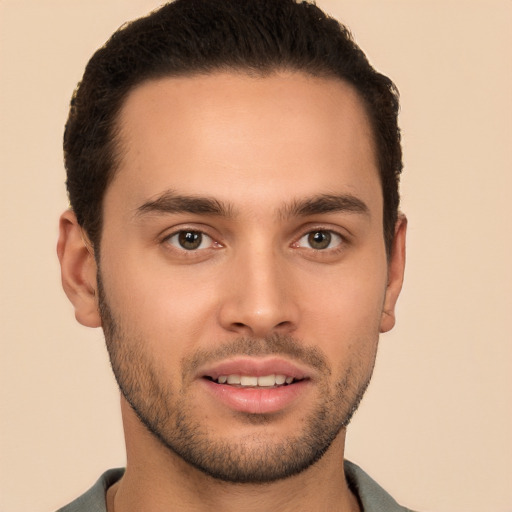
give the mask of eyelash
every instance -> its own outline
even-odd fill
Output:
[[[188,229],[184,228],[176,231],[164,237],[162,241],[164,243],[173,246],[173,249],[184,252],[186,254],[192,256],[196,251],[214,248],[219,248],[223,246],[218,242],[211,236],[202,230],[194,228],[195,229]],[[176,244],[172,243],[173,238],[179,238],[180,235],[186,235],[188,234],[200,235],[201,239],[199,247],[193,248],[188,249],[182,246],[178,240],[176,240]],[[210,239],[209,247],[201,247],[205,241],[204,238]]]
[[[310,229],[299,237],[300,238],[291,245],[299,249],[304,248],[299,245],[303,239],[307,239],[309,246],[307,248],[312,250],[316,253],[323,253],[323,252],[331,254],[340,250],[346,243],[346,238],[339,233],[333,230],[320,227],[321,228]],[[318,234],[328,235],[326,240],[319,241],[320,244],[325,241],[327,242],[327,247],[319,248],[312,247],[311,244],[314,241],[310,239]],[[335,247],[329,247],[333,241],[335,243]]]
[[[170,250],[178,251],[185,256],[190,257],[197,256],[199,251],[222,248],[222,244],[218,242],[210,235],[201,229],[195,228],[182,228],[167,235],[162,239],[161,243],[171,247]],[[343,250],[347,244],[347,240],[345,236],[334,230],[323,227],[317,227],[303,232],[291,245],[292,248],[310,250],[317,254],[323,253],[333,255]],[[322,233],[321,234],[329,236],[327,242],[328,246],[324,248],[306,247],[299,245],[303,239]],[[186,235],[188,234],[201,235],[200,246],[187,249],[177,239],[180,235]],[[205,242],[205,238],[210,240],[207,247],[201,247]],[[334,240],[336,245],[333,247],[328,247]],[[174,238],[177,243],[171,243]]]

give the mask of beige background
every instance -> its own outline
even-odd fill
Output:
[[[408,267],[396,330],[383,337],[373,384],[349,431],[347,456],[361,465],[403,503],[424,511],[512,511],[512,346],[511,341],[512,293],[512,164],[512,1],[367,0],[363,1],[323,0],[318,3],[348,24],[374,64],[395,80],[402,92],[402,124],[406,167],[403,179],[403,207],[410,219]],[[101,332],[79,327],[60,287],[55,248],[58,214],[67,206],[60,144],[69,98],[90,54],[123,22],[156,7],[158,0],[0,0],[0,219],[1,227],[0,512],[52,511],[89,487],[104,469],[125,463],[116,387],[110,373]]]

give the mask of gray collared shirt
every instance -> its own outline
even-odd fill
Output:
[[[350,487],[358,498],[363,512],[412,512],[410,509],[400,506],[395,500],[358,466],[346,460],[344,464],[346,477]],[[104,473],[91,489],[68,505],[58,510],[57,512],[107,512],[106,505],[106,490],[121,478],[124,473],[124,469],[118,468],[109,470]]]

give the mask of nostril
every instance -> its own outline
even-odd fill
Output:
[[[296,327],[295,323],[290,321],[284,321],[277,323],[273,329],[273,331],[278,332],[282,334],[290,334],[294,331],[295,331]]]

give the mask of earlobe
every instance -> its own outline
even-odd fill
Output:
[[[74,307],[76,320],[87,327],[101,327],[101,319],[99,313],[97,297],[97,268],[93,251],[76,219],[75,215],[70,209],[61,215],[59,223],[59,237],[57,247],[57,252],[61,268],[62,287]]]
[[[406,254],[406,238],[407,220],[404,214],[399,214],[395,229],[395,234],[392,246],[392,249],[388,266],[388,281],[381,319],[380,332],[383,333],[392,329],[395,323],[395,307],[402,287],[404,274]]]

